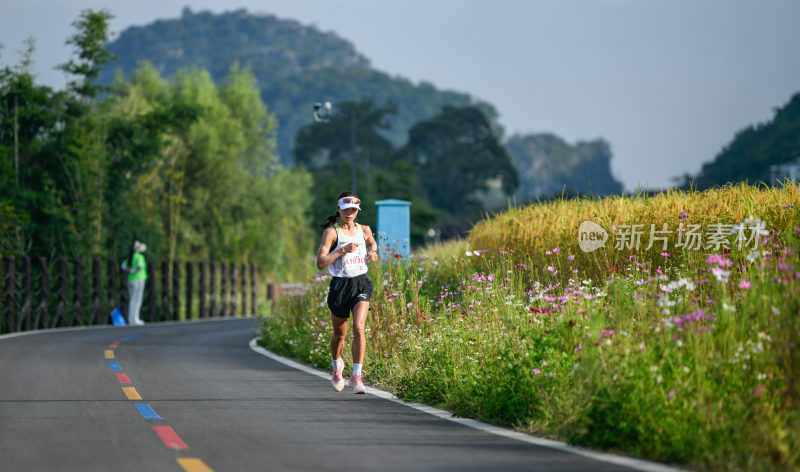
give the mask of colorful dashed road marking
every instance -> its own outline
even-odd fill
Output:
[[[113,371],[119,371],[114,374],[120,384],[132,384],[127,374],[123,372],[119,363],[115,359],[115,349],[124,341],[128,341],[142,336],[141,333],[124,337],[120,340],[112,342],[105,351],[104,355]],[[177,450],[189,450],[188,446],[169,425],[156,425],[153,429],[168,449]],[[177,461],[186,472],[214,472],[203,461],[197,458],[178,458]],[[163,420],[148,403],[134,403],[137,409],[145,420],[157,421]],[[141,396],[133,386],[128,386],[121,388],[129,400],[142,400]],[[171,334],[179,331],[166,331],[152,334]],[[203,331],[207,329],[196,329],[195,331]]]
[[[135,406],[146,420],[160,420],[162,419],[152,408],[149,404],[140,403],[136,403]]]
[[[189,449],[185,442],[180,438],[170,426],[161,425],[163,426],[153,426],[154,430],[168,449],[178,450],[183,449]]]
[[[122,389],[125,394],[129,400],[142,400],[142,398],[139,393],[138,393],[134,387],[122,387]]]
[[[195,458],[180,458],[176,460],[183,467],[186,472],[213,472],[202,460]]]

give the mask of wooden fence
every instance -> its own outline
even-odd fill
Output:
[[[117,306],[126,316],[128,309],[127,275],[120,270],[119,261],[92,259],[89,267],[84,267],[84,262],[77,259],[69,260],[62,258],[50,262],[45,258],[20,258],[0,257],[0,334],[29,330],[61,327],[110,324],[110,312]],[[141,315],[143,321],[162,321],[214,317],[246,316],[255,314],[257,306],[257,268],[255,264],[216,262],[176,262],[170,268],[167,262],[162,262],[159,267],[149,266]]]

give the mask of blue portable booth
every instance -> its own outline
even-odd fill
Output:
[[[405,258],[409,256],[410,252],[410,201],[391,199],[387,199],[374,202],[377,207],[377,221],[376,240],[379,246],[379,252],[383,258],[392,257],[397,254]]]

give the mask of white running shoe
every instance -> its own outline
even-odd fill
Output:
[[[345,386],[345,382],[342,375],[344,366],[344,362],[339,358],[339,368],[333,371],[331,380],[333,387],[336,392],[339,392],[343,390]]]
[[[348,386],[353,387],[353,394],[365,394],[366,390],[364,385],[362,381],[362,375],[352,375],[348,381]]]

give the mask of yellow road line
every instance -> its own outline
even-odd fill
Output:
[[[114,350],[110,349],[106,349],[108,350],[105,350],[105,358],[108,359],[114,359],[115,357]]]
[[[179,464],[183,467],[186,472],[213,472],[213,470],[206,465],[204,463],[202,460],[195,458],[178,458],[177,460]]]
[[[126,395],[129,400],[141,400],[142,398],[139,393],[138,393],[134,387],[122,387],[122,389]]]

